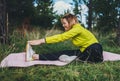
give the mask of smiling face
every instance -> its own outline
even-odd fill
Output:
[[[69,14],[65,14],[61,19],[61,22],[65,30],[66,31],[70,30],[73,26],[74,25],[77,23],[78,23],[77,17],[74,15],[67,13]]]
[[[65,31],[67,31],[71,29],[71,28],[68,22],[64,17],[63,19],[61,19],[62,26],[64,27]]]

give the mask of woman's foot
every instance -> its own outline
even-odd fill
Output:
[[[33,60],[39,60],[39,54],[33,54],[32,56]]]
[[[32,55],[35,54],[35,53],[30,44],[28,43],[26,46],[26,50],[25,61],[32,61],[33,60]]]
[[[60,61],[69,63],[76,59],[78,57],[76,56],[71,56],[65,55],[61,55],[59,58]]]

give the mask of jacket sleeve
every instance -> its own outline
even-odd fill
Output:
[[[80,32],[79,28],[75,27],[76,28],[73,28],[68,31],[64,32],[65,33],[55,35],[48,37],[45,38],[47,44],[48,43],[53,43],[60,42],[70,39],[80,33]]]

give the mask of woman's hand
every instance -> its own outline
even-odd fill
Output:
[[[37,40],[31,40],[27,42],[31,45],[39,45],[43,43],[45,43],[45,39],[39,39]]]

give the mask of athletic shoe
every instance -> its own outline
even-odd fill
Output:
[[[28,43],[26,46],[26,51],[25,60],[28,61],[32,61],[33,60],[32,55],[35,54],[35,53],[32,48],[30,44]]]
[[[61,55],[59,58],[60,61],[64,62],[69,63],[76,59],[78,57],[76,56],[71,56],[65,55]]]

